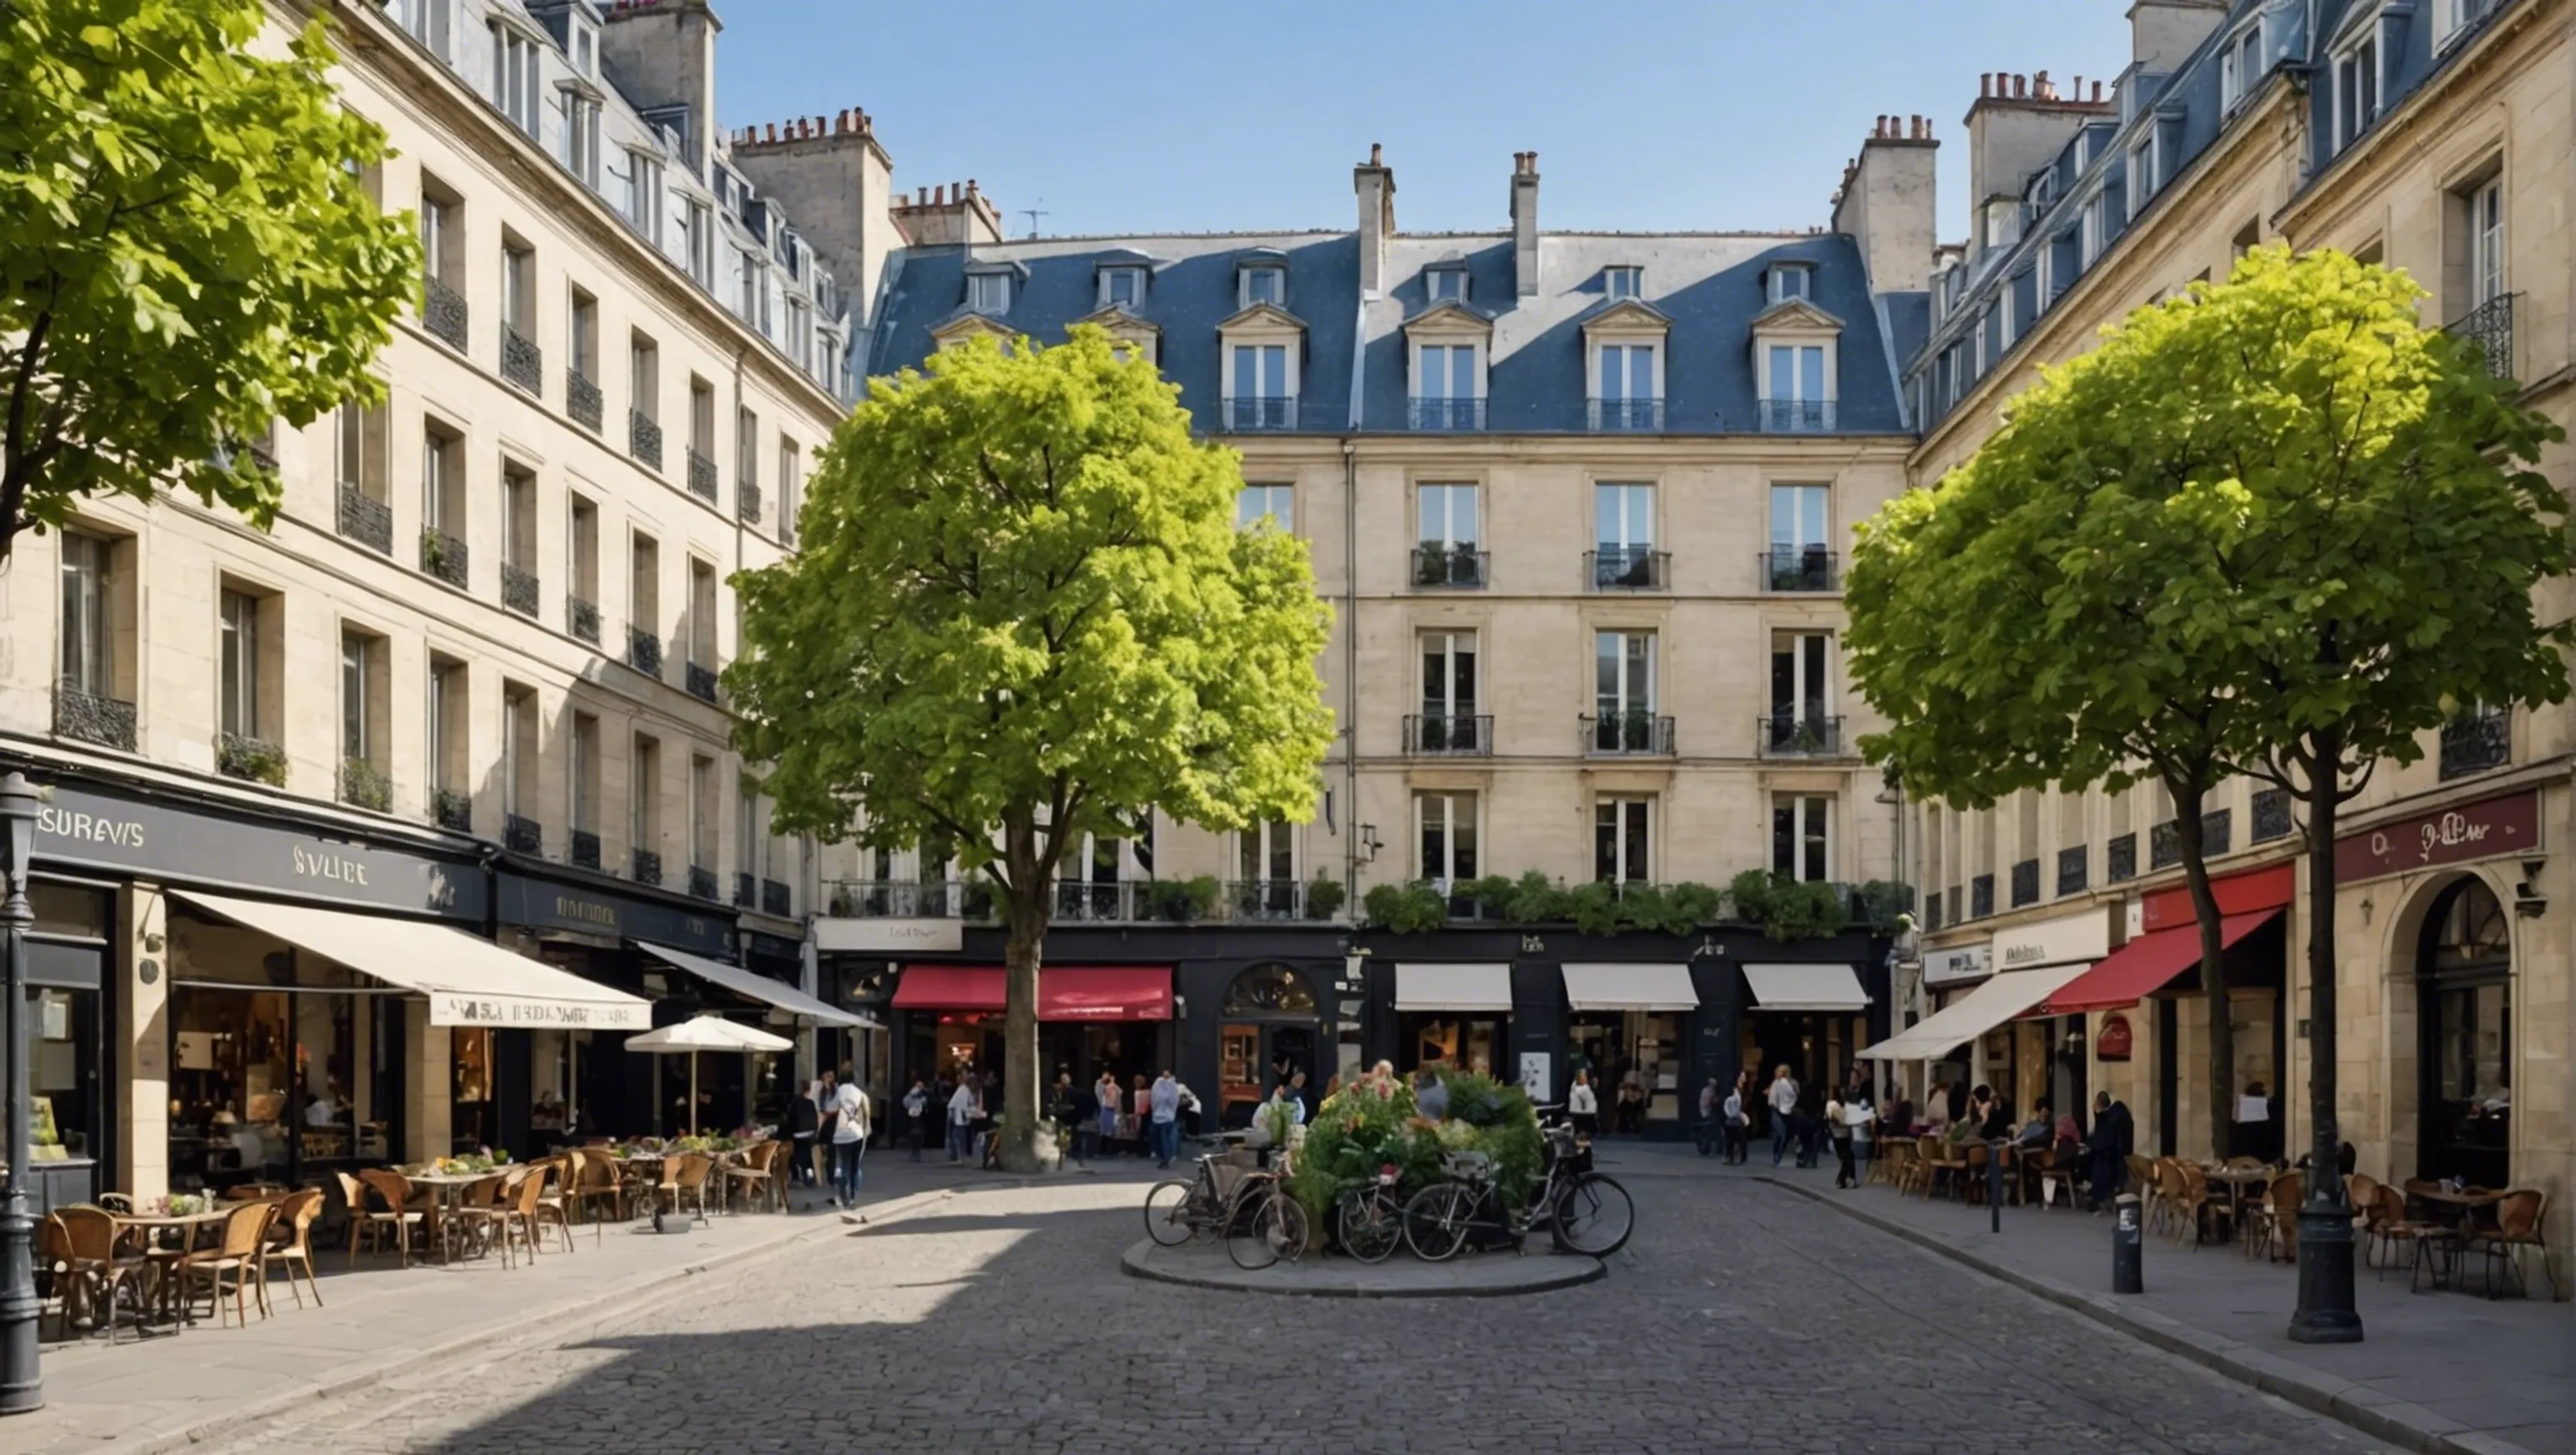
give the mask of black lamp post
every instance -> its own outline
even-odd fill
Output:
[[[5,1190],[0,1190],[0,1415],[27,1413],[43,1407],[38,1337],[41,1302],[35,1286],[32,1251],[34,1221],[29,1211],[26,1181],[31,1161],[26,1025],[27,1021],[25,935],[34,918],[27,892],[39,807],[38,794],[22,773],[12,772],[0,781],[0,827],[5,827],[5,902],[0,902],[0,930],[6,930],[5,992],[7,1159]]]

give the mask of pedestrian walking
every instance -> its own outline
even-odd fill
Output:
[[[1718,1079],[1709,1077],[1698,1096],[1698,1119],[1693,1130],[1698,1150],[1701,1156],[1708,1156],[1723,1138],[1719,1120],[1720,1092]]]
[[[976,1095],[971,1077],[961,1076],[947,1103],[946,1116],[948,1161],[953,1164],[966,1160],[970,1149],[970,1130],[976,1114]]]
[[[862,1174],[862,1163],[866,1142],[872,1130],[870,1102],[865,1093],[853,1082],[844,1082],[836,1089],[834,1102],[835,1122],[833,1133],[834,1175],[833,1206],[855,1210]]]
[[[1799,1089],[1785,1063],[1776,1068],[1775,1077],[1767,1092],[1767,1099],[1771,1112],[1770,1126],[1775,1168],[1781,1164],[1790,1146],[1792,1122],[1799,1096]]]
[[[1575,1130],[1587,1139],[1597,1135],[1598,1113],[1597,1093],[1591,1085],[1588,1069],[1577,1069],[1568,1096],[1568,1111]]]
[[[809,1185],[827,1185],[833,1176],[832,1143],[837,1118],[836,1099],[838,1084],[836,1073],[827,1066],[810,1091],[817,1110],[817,1134],[808,1151]]]
[[[790,1141],[791,1152],[785,1169],[788,1177],[795,1184],[809,1187],[814,1186],[812,1152],[820,1122],[820,1109],[814,1095],[815,1088],[809,1085],[803,1094],[790,1097],[784,1115],[785,1128]]]
[[[1148,1108],[1151,1138],[1158,1166],[1168,1168],[1176,1156],[1179,1106],[1178,1085],[1169,1069],[1165,1069],[1150,1089]]]
[[[911,1144],[911,1161],[917,1163],[921,1161],[927,1133],[927,1115],[930,1104],[930,1095],[922,1078],[915,1076],[901,1103],[904,1119],[904,1132]]]
[[[2087,1146],[2089,1157],[2088,1197],[2096,1214],[2107,1211],[2125,1180],[2126,1157],[2134,1151],[2134,1125],[2130,1110],[2107,1091],[2097,1092],[2094,1102],[2094,1124]]]
[[[1738,1086],[1729,1092],[1723,1103],[1724,1164],[1741,1165],[1749,1159],[1748,1139],[1749,1123],[1746,1106],[1746,1092],[1740,1076]]]
[[[1835,1184],[1837,1190],[1856,1188],[1859,1184],[1855,1169],[1853,1129],[1844,1103],[1837,1094],[1825,1101],[1824,1112],[1827,1134],[1831,1141],[1837,1158],[1837,1174]]]

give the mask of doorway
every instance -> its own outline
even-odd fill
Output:
[[[1269,1096],[1271,1088],[1302,1072],[1308,1079],[1306,1094],[1310,1106],[1321,1101],[1319,1050],[1322,1038],[1317,996],[1306,976],[1285,964],[1268,964],[1248,968],[1230,982],[1221,1006],[1218,1125],[1231,1130],[1249,1124],[1254,1108]]]
[[[2482,880],[2468,877],[2444,892],[2428,916],[2418,952],[2419,1035],[2418,1176],[2429,1179],[2457,1178],[2478,1187],[2510,1187],[2511,924],[2495,895]]]

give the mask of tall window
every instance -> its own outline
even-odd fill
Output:
[[[1649,839],[1650,799],[1607,797],[1596,803],[1595,844],[1595,880],[1607,883],[1643,882],[1649,879]]]
[[[1771,268],[1769,275],[1769,301],[1775,304],[1787,301],[1809,299],[1812,295],[1812,270],[1806,266],[1792,265],[1782,265]]]
[[[464,535],[462,513],[465,491],[458,459],[460,445],[456,437],[434,424],[424,428],[422,459],[422,502],[425,527],[455,539]]]
[[[630,809],[629,836],[632,847],[640,852],[656,853],[659,847],[659,784],[658,741],[639,734],[633,741],[630,759],[629,805]]]
[[[430,194],[425,189],[420,204],[419,224],[425,273],[431,280],[454,287],[461,281],[453,276],[455,271],[452,251],[460,241],[454,215],[457,209],[454,204],[444,198]]]
[[[690,199],[686,205],[685,221],[688,267],[691,277],[703,287],[713,290],[714,285],[714,252],[716,231],[711,210],[706,203]]]
[[[566,539],[568,555],[567,568],[572,592],[576,599],[594,606],[598,603],[599,520],[597,504],[577,496],[569,496],[570,516]]]
[[[1420,877],[1449,885],[1480,877],[1478,845],[1478,800],[1475,792],[1427,792],[1414,795],[1418,835],[1418,869]]]
[[[392,0],[388,8],[397,24],[443,60],[450,56],[451,22],[453,0]]]
[[[969,275],[969,291],[968,306],[972,312],[989,315],[999,315],[1008,312],[1010,275],[996,272]]]
[[[537,136],[540,74],[538,48],[527,36],[511,26],[496,23],[490,28],[493,42],[493,83],[495,104],[518,129],[532,137]]]
[[[630,400],[632,410],[646,420],[658,420],[658,347],[648,336],[637,333],[630,336]]]
[[[1296,879],[1294,828],[1285,822],[1260,821],[1238,832],[1237,851],[1238,879],[1245,883],[1293,884]]]
[[[65,532],[62,537],[61,562],[62,614],[59,672],[60,686],[86,696],[113,697],[114,687],[108,593],[111,547],[108,540],[76,532]]]
[[[1144,272],[1141,268],[1120,267],[1103,270],[1100,277],[1099,306],[1133,309],[1140,303],[1144,287]]]
[[[467,696],[466,670],[463,664],[451,659],[432,657],[429,667],[426,736],[428,782],[434,797],[457,791],[466,773],[467,727],[465,716]]]
[[[692,755],[690,774],[690,862],[693,868],[706,868],[716,863],[717,814],[715,764],[711,758]]]
[[[1768,563],[1769,586],[1775,590],[1832,590],[1829,530],[1827,520],[1830,492],[1826,485],[1776,484],[1771,487],[1771,554]]]
[[[1654,486],[1640,483],[1596,483],[1596,545],[1594,585],[1600,587],[1646,587],[1654,585]]]
[[[2471,304],[2484,306],[2505,292],[2505,249],[2501,176],[2477,186],[2469,195],[2470,228]]]
[[[2379,49],[2375,21],[2364,39],[2338,54],[2333,62],[2335,141],[2337,151],[2350,145],[2372,123],[2379,111],[2380,93]]]
[[[1463,267],[1436,267],[1425,272],[1426,295],[1433,301],[1465,301],[1468,295],[1468,273]]]
[[[1596,632],[1596,713],[1595,750],[1608,752],[1657,751],[1655,638],[1653,632],[1607,630]]]
[[[2106,243],[2106,218],[2104,198],[2098,192],[2083,204],[2081,211],[2080,240],[2080,266],[2088,267],[2098,258]]]
[[[254,739],[261,737],[259,711],[259,600],[247,593],[225,589],[221,594],[221,680],[220,731],[231,736]]]
[[[1642,292],[1642,268],[1634,265],[1614,265],[1604,269],[1605,296],[1612,299],[1640,297]]]
[[[1774,723],[1805,724],[1823,721],[1829,705],[1827,673],[1831,637],[1823,633],[1775,632],[1772,651],[1772,695]]]
[[[1767,351],[1768,410],[1772,429],[1829,428],[1831,423],[1825,407],[1826,397],[1825,351],[1821,345],[1772,344]]]
[[[536,482],[534,475],[524,468],[505,461],[502,471],[502,493],[503,515],[501,541],[503,564],[515,571],[535,572]],[[526,609],[533,612],[535,606],[531,602]]]
[[[778,483],[780,495],[780,538],[791,545],[795,541],[801,512],[801,455],[796,442],[781,435],[778,450]]]
[[[2222,106],[2232,109],[2252,91],[2262,76],[2261,55],[2261,29],[2258,23],[2250,26],[2231,40],[2222,55]]]
[[[1422,686],[1421,746],[1428,751],[1473,751],[1481,746],[1478,733],[1479,693],[1476,635],[1471,632],[1429,632],[1421,636]]]
[[[571,292],[568,314],[568,362],[573,372],[594,383],[599,379],[598,303],[594,297],[578,289]]]
[[[1803,881],[1820,882],[1831,880],[1831,798],[1823,795],[1775,794],[1773,800],[1773,872]]]
[[[1284,344],[1246,344],[1233,346],[1231,426],[1238,429],[1279,428],[1290,424],[1287,402],[1289,391]]]
[[[537,715],[533,692],[524,686],[504,684],[501,754],[501,789],[504,814],[513,818],[528,817],[535,802],[534,773],[537,757]]]
[[[1650,344],[1605,344],[1598,349],[1599,427],[1606,429],[1651,429],[1658,425],[1658,389],[1655,365],[1657,348]]]
[[[738,408],[736,442],[736,468],[739,485],[753,490],[757,488],[759,476],[757,467],[758,449],[759,417],[752,409]]]
[[[1478,487],[1472,484],[1424,484],[1417,488],[1418,529],[1414,583],[1427,586],[1483,586]]]
[[[1249,529],[1267,520],[1284,532],[1294,531],[1293,486],[1286,484],[1248,484],[1238,492],[1238,528]]]
[[[1276,267],[1256,267],[1245,270],[1242,276],[1241,306],[1249,307],[1255,304],[1280,305],[1284,298],[1284,270]]]
[[[598,826],[597,816],[601,768],[598,718],[589,714],[575,712],[569,748],[569,812],[571,829],[576,833],[596,834]]]
[[[596,192],[601,186],[601,107],[598,101],[568,91],[566,95],[565,164],[585,186]]]
[[[656,248],[660,247],[662,238],[663,163],[641,151],[630,152],[630,162],[626,211],[630,223]]]
[[[533,337],[535,330],[535,275],[533,251],[524,245],[505,238],[502,253],[503,321],[525,337]]]
[[[1474,409],[1478,391],[1476,346],[1470,344],[1453,345],[1424,345],[1418,350],[1419,368],[1415,391],[1419,427],[1438,429],[1475,427]]]
[[[376,737],[370,698],[374,684],[373,641],[362,633],[343,632],[341,650],[342,758],[354,762],[373,763]]]

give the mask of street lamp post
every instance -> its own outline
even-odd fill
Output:
[[[38,1337],[41,1303],[35,1287],[32,1251],[34,1221],[29,1211],[26,1179],[31,1162],[26,1026],[27,1021],[25,935],[34,918],[27,892],[39,806],[37,793],[22,773],[12,772],[0,781],[0,827],[5,827],[6,902],[0,902],[0,929],[5,929],[5,994],[7,1157],[5,1190],[0,1190],[0,1415],[27,1413],[43,1407]]]

